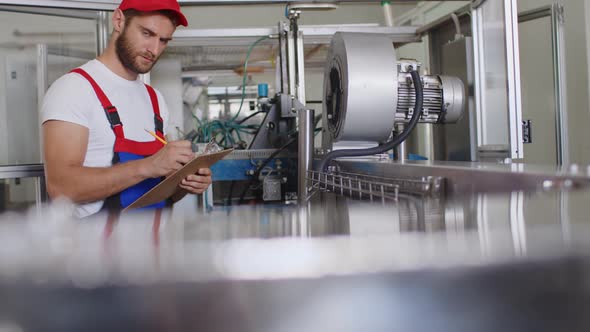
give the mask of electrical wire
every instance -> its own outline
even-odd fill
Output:
[[[198,124],[198,130],[201,134],[199,137],[201,141],[205,143],[213,139],[220,144],[225,143],[225,147],[233,147],[236,143],[233,136],[235,132],[238,142],[242,141],[241,133],[253,135],[260,127],[251,125],[245,126],[241,123],[255,115],[252,115],[243,120],[236,122],[237,117],[240,115],[246,95],[246,88],[248,73],[248,65],[252,51],[259,43],[267,39],[271,38],[271,36],[262,36],[249,46],[244,63],[240,104],[238,111],[232,118],[227,121],[213,120],[214,121],[201,120],[193,113],[192,115]]]
[[[247,77],[247,69],[250,56],[252,51],[257,44],[265,40],[270,38],[270,36],[263,36],[258,39],[249,47],[244,64],[243,76],[242,85],[242,94],[241,99],[240,106],[236,115],[232,118],[230,122],[232,122],[236,120],[240,113],[242,108],[245,97],[245,93]]]
[[[259,111],[257,111],[244,118],[237,122],[237,124],[241,125],[242,124],[250,119],[255,116],[259,114],[265,112],[261,110]]]

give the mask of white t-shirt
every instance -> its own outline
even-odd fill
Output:
[[[83,166],[90,167],[112,167],[113,150],[115,138],[102,106],[91,85],[84,77],[76,73],[68,73],[54,82],[47,92],[43,101],[41,116],[43,123],[50,120],[57,120],[70,122],[89,128],[88,146]],[[147,89],[141,80],[130,81],[119,76],[113,72],[98,60],[93,60],[81,66],[98,84],[112,103],[116,107],[123,126],[125,137],[129,139],[141,142],[155,140],[145,129],[154,130],[154,122],[153,109]],[[87,204],[77,205],[74,214],[78,217],[84,217],[96,213],[102,208],[104,201],[98,201]],[[160,109],[160,114],[164,122],[164,127],[168,123],[169,113],[161,92],[156,91]]]

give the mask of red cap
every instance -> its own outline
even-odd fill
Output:
[[[123,0],[119,6],[121,10],[133,9],[144,12],[147,12],[163,10],[169,10],[175,12],[177,16],[179,25],[187,26],[188,24],[187,20],[180,10],[180,7],[177,0]]]

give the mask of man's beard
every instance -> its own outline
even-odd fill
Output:
[[[133,72],[140,74],[144,74],[150,71],[156,62],[158,58],[153,58],[153,55],[149,53],[141,54],[138,52],[134,52],[133,47],[131,43],[128,39],[126,35],[126,29],[125,27],[121,34],[118,38],[116,42],[116,52],[119,59],[125,68]],[[136,59],[141,56],[154,60],[149,66],[145,67],[141,67],[141,66]]]

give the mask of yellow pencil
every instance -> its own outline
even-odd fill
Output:
[[[162,143],[166,145],[167,143],[168,142],[158,136],[153,132],[149,130],[145,129],[143,129],[147,132],[152,136],[158,140]]]

